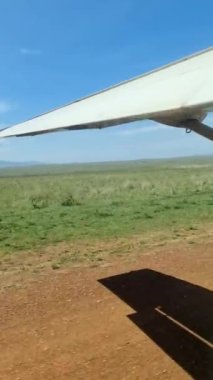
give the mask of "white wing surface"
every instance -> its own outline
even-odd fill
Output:
[[[209,111],[213,111],[213,48],[206,50],[143,75],[79,100],[57,109],[51,111],[27,121],[5,129],[0,132],[0,138],[15,136],[20,136],[33,135],[63,130],[74,130],[94,128],[102,128],[144,119],[150,119],[174,126],[188,128],[208,138],[213,139],[213,129],[202,124],[201,122]]]

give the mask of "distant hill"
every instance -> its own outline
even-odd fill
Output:
[[[24,167],[35,166],[39,165],[39,166],[43,164],[39,162],[33,162],[35,161],[29,162],[20,162],[4,161],[0,161],[0,168],[9,168]]]
[[[213,167],[213,156],[199,156],[195,157],[187,157],[164,159],[146,159],[130,161],[110,162],[77,163],[65,164],[50,164],[32,161],[33,162],[16,162],[0,161],[0,177],[27,176],[48,175],[71,174],[75,173],[108,172],[136,171],[140,168],[144,170],[152,168],[154,170],[159,170],[159,168],[182,169],[189,168],[187,169],[195,168]]]
[[[180,163],[191,164],[189,163],[197,164],[195,163],[202,164],[212,162],[213,158],[213,155],[206,155],[202,156],[198,156],[178,157],[171,158],[149,159],[141,159],[126,161],[114,161],[94,162],[90,162],[80,163],[76,162],[72,163],[48,163],[36,161],[19,162],[7,161],[0,161],[0,168],[27,168],[32,166],[36,166],[40,167],[43,166],[51,168],[51,167],[66,168],[68,167],[73,168],[82,168],[84,169],[88,167],[90,168],[95,167],[102,167],[132,165],[147,165],[159,163],[174,164]]]

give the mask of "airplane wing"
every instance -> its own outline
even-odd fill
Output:
[[[73,102],[60,108],[51,111],[19,124],[10,127],[0,131],[0,138],[16,136],[30,136],[57,131],[68,130],[76,130],[96,128],[103,128],[117,125],[139,120],[148,119],[154,120],[172,126],[185,128],[189,131],[193,130],[201,135],[213,140],[213,128],[206,126],[202,122],[208,112],[213,111],[213,48],[208,49],[138,77],[134,78],[92,95]]]

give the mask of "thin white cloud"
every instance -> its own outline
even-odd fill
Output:
[[[8,139],[6,139],[2,138],[1,140],[0,138],[0,153],[4,153],[9,151],[9,143]],[[4,124],[0,124],[0,129],[6,128],[6,125]]]
[[[20,54],[25,55],[40,55],[42,53],[40,49],[34,49],[24,48],[20,48]]]
[[[5,113],[11,110],[12,109],[12,105],[7,101],[3,100],[0,100],[0,114],[3,113]]]
[[[0,140],[0,147],[4,146],[6,143],[7,145],[7,143],[6,139],[2,138]]]
[[[122,130],[116,132],[118,133],[115,134],[122,136],[132,136],[139,135],[145,133],[150,133],[163,130],[168,130],[168,127],[164,125],[160,124],[158,125],[146,126],[142,126],[139,128],[140,127],[134,128],[135,127],[130,127],[127,129],[126,130],[124,126]]]

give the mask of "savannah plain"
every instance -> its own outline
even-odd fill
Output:
[[[211,290],[213,285],[212,266],[213,238],[213,157],[195,157],[186,159],[158,160],[116,163],[39,166],[0,169],[0,374],[0,380],[74,379],[192,379],[204,380],[213,379],[212,336],[213,303]]]

